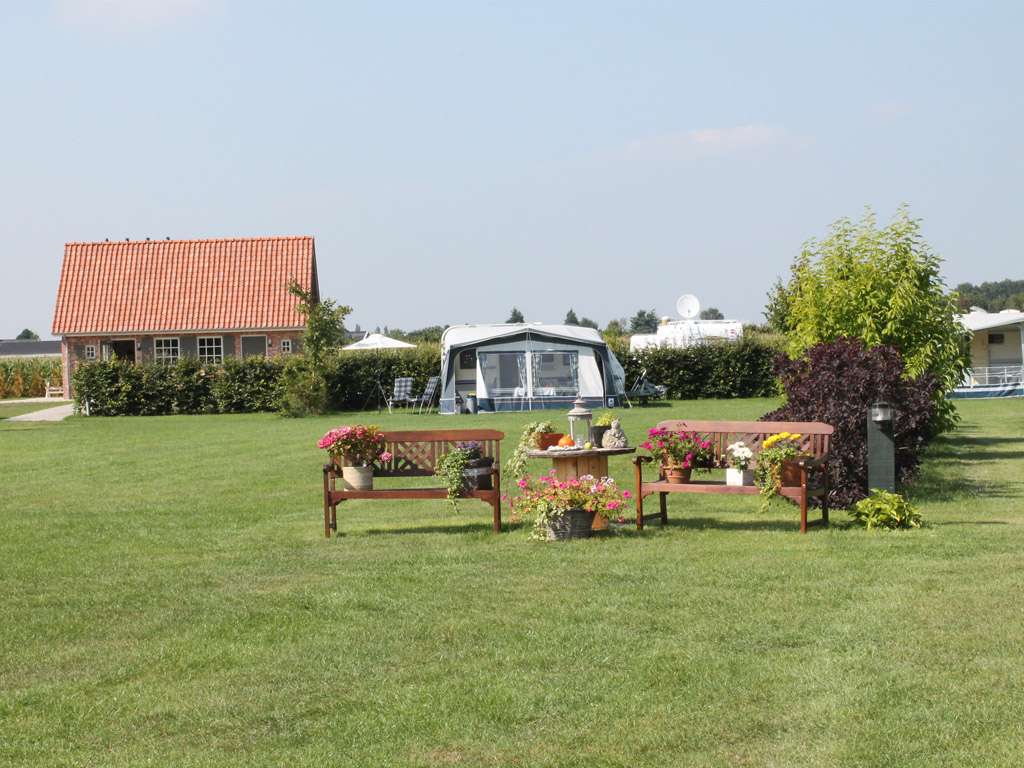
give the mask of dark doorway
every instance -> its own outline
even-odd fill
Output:
[[[133,363],[136,362],[136,344],[134,340],[114,340],[110,342],[110,347],[111,353],[121,360],[125,360]]]

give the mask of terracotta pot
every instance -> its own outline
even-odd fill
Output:
[[[541,433],[536,435],[536,441],[539,450],[546,450],[551,447],[558,445],[558,441],[563,437],[563,433]]]
[[[689,483],[691,479],[692,467],[688,466],[685,467],[681,466],[669,465],[664,468],[666,480],[672,484],[676,484]]]
[[[367,491],[373,489],[373,466],[346,466],[342,468],[342,474],[345,490]]]
[[[800,487],[801,483],[801,477],[800,468],[797,462],[798,459],[808,459],[813,457],[803,455],[794,458],[793,460],[785,460],[781,462],[780,469],[780,486],[785,487]]]
[[[591,530],[595,531],[606,530],[610,527],[610,519],[602,514],[596,513],[594,519],[593,523],[591,526]]]

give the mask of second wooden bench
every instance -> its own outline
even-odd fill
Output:
[[[765,438],[784,432],[799,433],[801,446],[805,453],[814,458],[800,460],[800,486],[782,487],[778,494],[796,501],[800,508],[800,531],[805,534],[808,527],[828,524],[828,457],[833,426],[823,423],[811,422],[673,421],[660,422],[657,427],[664,430],[695,432],[704,440],[711,442],[713,456],[719,458],[725,455],[728,445],[741,440],[757,454]],[[635,465],[637,522],[638,529],[642,529],[647,519],[658,518],[664,524],[668,522],[666,500],[668,493],[710,493],[744,495],[756,495],[761,493],[756,486],[735,486],[712,480],[693,480],[689,483],[673,484],[666,481],[663,471],[660,467],[658,479],[645,482],[642,477],[643,464],[652,461],[651,456],[637,456],[632,459]],[[821,498],[822,518],[811,521],[807,520],[808,498]],[[656,492],[659,497],[659,513],[644,513],[643,498]]]

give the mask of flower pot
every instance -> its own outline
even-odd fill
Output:
[[[672,484],[676,484],[689,483],[691,479],[692,467],[688,466],[668,465],[664,469],[665,477],[668,482]]]
[[[591,429],[591,440],[595,448],[601,448],[604,435],[610,430],[611,426],[593,426]]]
[[[785,460],[781,462],[780,469],[780,487],[801,487],[801,474],[799,465],[796,460],[813,458],[811,456],[803,455],[795,457],[793,460]]]
[[[539,450],[546,450],[551,447],[557,446],[559,440],[563,437],[563,433],[540,433],[536,435],[536,441]]]
[[[548,540],[566,540],[576,538],[586,538],[590,536],[595,514],[594,512],[578,508],[570,508],[558,517],[547,522]]]
[[[373,466],[346,466],[342,468],[342,475],[345,490],[366,491],[373,489]]]
[[[610,525],[610,519],[604,515],[599,513],[595,513],[591,529],[593,531],[598,531],[607,530]]]
[[[494,457],[483,457],[466,461],[466,467],[463,471],[463,487],[465,491],[488,490],[493,490],[493,477],[491,469],[494,461]]]
[[[726,484],[732,486],[749,486],[753,485],[753,479],[754,471],[750,469],[744,470],[733,468],[726,468]]]

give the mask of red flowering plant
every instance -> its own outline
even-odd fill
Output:
[[[694,468],[699,470],[710,471],[714,460],[711,443],[701,439],[697,432],[656,428],[649,429],[649,439],[639,446],[650,452],[651,456],[663,465],[669,465]]]
[[[620,491],[613,479],[608,477],[595,478],[592,474],[560,481],[551,474],[537,478],[527,476],[519,481],[520,495],[515,497],[503,496],[510,504],[512,522],[532,518],[534,525],[533,537],[546,541],[548,523],[561,516],[569,509],[582,509],[598,513],[618,522],[623,522],[626,503],[632,496],[629,491]]]
[[[330,430],[319,440],[318,447],[328,451],[332,457],[344,456],[346,463],[352,466],[366,466],[378,460],[386,463],[392,458],[391,454],[383,450],[386,443],[384,435],[376,425],[349,425]]]

